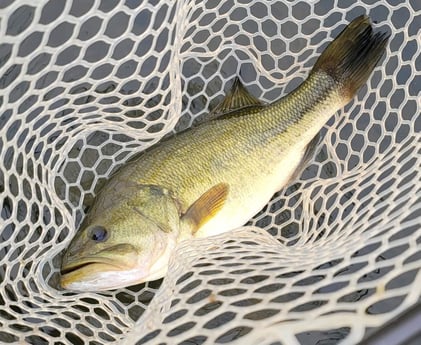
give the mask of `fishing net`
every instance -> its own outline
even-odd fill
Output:
[[[140,344],[313,344],[356,343],[418,302],[421,293],[420,166],[420,10],[419,1],[350,2],[345,0],[319,1],[183,1],[97,0],[49,1],[5,0],[0,3],[0,191],[1,195],[0,260],[0,343],[69,344],[135,343]],[[270,102],[288,93],[304,80],[320,52],[352,19],[366,12],[380,29],[391,32],[388,50],[369,80],[350,104],[334,115],[324,127],[317,152],[298,180],[277,193],[266,207],[243,228],[221,236],[183,243],[172,258],[168,275],[163,280],[103,293],[75,293],[57,288],[61,254],[76,231],[94,197],[111,173],[136,153],[156,143],[167,134],[185,129],[204,117],[223,97],[235,76],[240,75],[247,89],[261,100]]]

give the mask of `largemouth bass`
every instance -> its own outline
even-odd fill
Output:
[[[388,37],[385,33],[374,33],[368,17],[362,15],[351,22],[320,56],[308,77],[295,91],[271,104],[264,104],[249,93],[237,78],[224,100],[212,112],[212,119],[174,136],[141,153],[137,159],[124,166],[110,179],[97,196],[80,229],[71,242],[63,258],[61,284],[62,288],[81,291],[97,291],[117,288],[157,279],[165,275],[170,257],[178,242],[194,237],[202,237],[220,234],[241,226],[266,205],[273,195],[301,172],[303,167],[314,154],[320,129],[335,112],[347,104],[366,81],[384,52]]]

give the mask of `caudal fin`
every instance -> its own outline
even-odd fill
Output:
[[[366,82],[369,76],[384,52],[389,36],[388,34],[379,32],[374,34],[369,18],[363,15],[353,20],[339,35],[335,40],[331,42],[319,58],[313,68],[312,73],[323,72],[331,76],[337,82],[343,97],[351,99],[362,85]]]

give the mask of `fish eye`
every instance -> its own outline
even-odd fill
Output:
[[[108,233],[106,229],[102,226],[98,225],[91,228],[90,232],[90,236],[93,241],[97,242],[101,242],[105,241],[108,237]]]

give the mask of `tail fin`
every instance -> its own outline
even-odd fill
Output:
[[[331,42],[319,58],[313,68],[312,73],[316,73],[322,71],[332,77],[339,85],[341,94],[348,99],[352,99],[358,90],[367,80],[372,71],[383,54],[389,37],[388,33],[379,33],[373,34],[373,30],[368,17],[364,15],[356,18],[343,30],[335,40]]]

